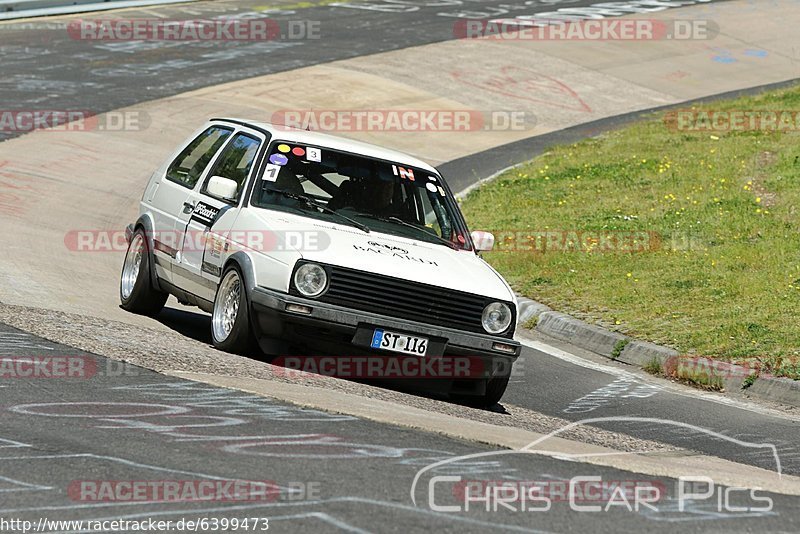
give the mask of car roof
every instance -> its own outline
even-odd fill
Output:
[[[408,165],[434,173],[439,174],[432,166],[423,161],[408,154],[367,143],[333,135],[264,122],[260,122],[236,118],[216,118],[211,121],[230,122],[247,126],[256,129],[269,131],[274,138],[298,144],[304,144],[348,152]]]

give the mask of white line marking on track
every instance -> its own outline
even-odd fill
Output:
[[[10,478],[2,476],[0,476],[0,481],[7,482],[16,486],[21,486],[21,488],[0,488],[0,493],[7,493],[23,491],[39,491],[50,490],[54,489],[53,487],[37,485],[28,483]]]
[[[438,518],[445,521],[453,521],[475,525],[494,530],[502,529],[526,532],[546,532],[525,527],[485,521],[439,512],[402,504],[357,497],[341,497],[314,501],[291,503],[267,503],[231,506],[205,509],[192,509],[144,512],[125,516],[113,516],[102,518],[85,519],[84,523],[109,520],[134,520],[138,518],[147,518],[161,516],[188,514],[198,515],[219,512],[229,512],[247,510],[253,510],[261,508],[272,508],[288,506],[317,506],[326,504],[345,503],[352,503],[394,509]],[[64,532],[61,534],[78,534],[91,531],[83,530],[79,531]],[[6,513],[6,510],[0,510],[0,513]]]
[[[664,381],[665,383],[656,384],[662,391],[689,398],[702,400],[749,411],[757,414],[795,421],[800,421],[800,415],[794,415],[753,403],[746,400],[734,399],[720,395],[708,393],[703,391]],[[617,367],[585,359],[537,340],[519,338],[520,343],[530,348],[575,365],[621,378],[625,378],[634,381],[651,384],[647,377],[633,373]]]

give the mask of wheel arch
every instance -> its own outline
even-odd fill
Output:
[[[253,262],[250,256],[245,252],[240,250],[230,255],[225,262],[221,271],[222,275],[232,265],[237,265],[244,279],[245,288],[249,299],[249,295],[256,286]],[[222,278],[221,276],[220,281],[221,283]]]
[[[144,231],[148,249],[148,262],[151,287],[160,291],[165,291],[160,285],[156,270],[154,250],[155,252],[155,236],[153,219],[150,215],[145,213],[139,216],[134,226],[134,231],[141,229]]]

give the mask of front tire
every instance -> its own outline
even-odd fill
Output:
[[[487,381],[485,393],[482,399],[484,407],[488,408],[493,406],[501,400],[507,388],[510,378],[509,374],[504,376],[498,376],[491,378]]]
[[[463,394],[451,395],[451,399],[455,401],[472,407],[488,409],[499,403],[503,396],[507,388],[510,379],[510,375],[500,375],[485,380],[485,392],[481,395],[465,395]]]
[[[255,350],[256,342],[250,323],[249,312],[249,305],[242,275],[238,267],[234,265],[226,269],[217,290],[212,313],[212,340],[215,347],[226,352],[241,354],[249,354]]]
[[[148,243],[144,231],[139,227],[131,238],[124,262],[120,279],[120,293],[121,307],[127,311],[134,313],[153,316],[159,313],[167,300],[168,294],[157,290],[153,287],[151,279]]]

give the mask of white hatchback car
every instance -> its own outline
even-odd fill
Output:
[[[151,177],[141,200],[139,219],[127,229],[129,244],[121,275],[120,294],[123,309],[138,313],[157,314],[169,296],[212,313],[212,343],[221,350],[247,354],[259,346],[266,354],[279,355],[290,343],[343,354],[361,353],[415,359],[463,357],[482,362],[481,374],[447,381],[446,392],[479,404],[492,405],[502,397],[521,345],[513,339],[516,323],[516,299],[508,284],[477,253],[493,247],[493,235],[483,232],[470,233],[451,191],[436,169],[406,154],[320,133],[234,119],[213,119],[192,135]]]

